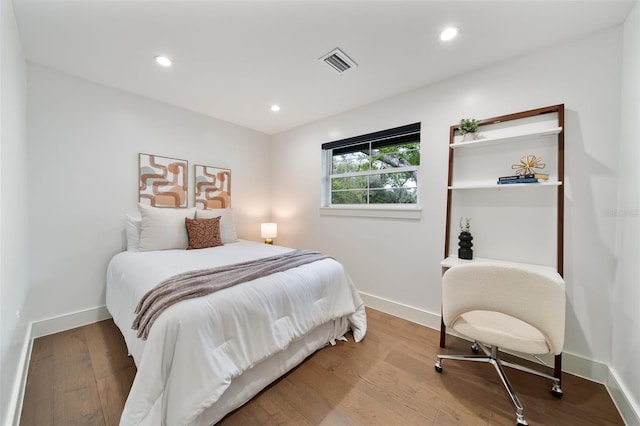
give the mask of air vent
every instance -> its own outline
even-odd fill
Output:
[[[337,48],[320,58],[323,61],[327,64],[339,74],[342,74],[352,68],[357,67],[357,64],[342,51],[338,48]]]

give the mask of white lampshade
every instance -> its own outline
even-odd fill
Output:
[[[261,226],[261,237],[267,239],[272,238],[276,238],[277,236],[277,224],[275,223],[262,223]]]

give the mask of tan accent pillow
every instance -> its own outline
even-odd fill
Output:
[[[187,249],[199,249],[211,247],[222,246],[223,244],[220,234],[220,217],[208,219],[193,219],[185,218],[185,223],[188,235],[189,243]]]

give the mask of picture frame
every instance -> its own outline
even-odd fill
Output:
[[[195,188],[194,195],[195,201],[194,203],[197,208],[204,209],[212,209],[227,208],[231,207],[231,170],[229,169],[197,164],[194,167],[194,182]]]
[[[145,204],[155,207],[178,208],[186,208],[188,199],[188,161],[179,159],[144,153],[139,153],[139,202]]]

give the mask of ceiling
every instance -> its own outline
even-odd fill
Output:
[[[251,1],[177,0],[13,0],[24,51],[28,61],[82,78],[168,103],[269,134],[273,134],[516,56],[621,23],[632,8],[634,1],[525,1],[521,0],[499,1]],[[345,51],[359,66],[339,75],[318,58],[337,47]],[[438,32],[450,24],[461,28],[459,37],[448,43],[439,42]],[[156,55],[168,55],[175,64],[169,68],[160,67],[153,60]],[[269,108],[275,102],[282,110],[274,114]]]

